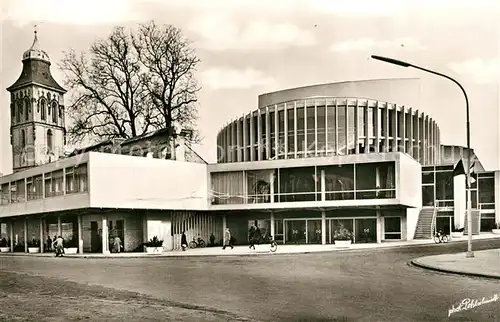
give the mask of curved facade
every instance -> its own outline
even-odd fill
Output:
[[[385,152],[405,152],[423,165],[431,165],[440,163],[440,131],[435,121],[427,115],[411,107],[401,105],[396,102],[381,101],[374,97],[394,99],[406,92],[410,93],[411,101],[418,102],[414,97],[419,83],[411,79],[397,79],[327,84],[310,86],[264,94],[259,97],[259,108],[224,127],[217,136],[218,150],[218,162],[223,163],[345,155]]]

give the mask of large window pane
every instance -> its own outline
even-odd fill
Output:
[[[305,144],[305,127],[304,108],[302,107],[298,107],[297,110],[297,145],[298,145],[297,149],[297,153],[298,157],[302,157],[304,156]],[[299,105],[299,102],[297,102],[297,105]],[[303,105],[303,102],[300,104]]]
[[[342,165],[340,166],[332,166],[324,167],[325,173],[325,190],[326,200],[350,200],[354,199],[354,165]]]
[[[284,158],[285,148],[284,143],[285,145],[284,119],[285,115],[285,111],[281,109],[278,113],[278,134],[279,132],[278,139],[278,158],[282,159]]]
[[[267,170],[260,171],[250,171],[246,172],[247,178],[248,203],[265,203],[270,202],[270,176],[273,171]]]
[[[325,129],[326,123],[325,125],[326,120],[325,119],[326,115],[325,106],[323,105],[318,105],[317,108],[317,147],[318,153],[321,157],[325,155],[326,145],[326,127]],[[318,103],[324,104],[324,101],[318,101]]]
[[[242,172],[224,172],[220,173],[211,173],[212,195],[212,204],[240,204],[244,203],[243,174]]]
[[[436,200],[453,200],[454,196],[453,185],[453,174],[452,170],[447,172],[436,172],[436,184],[435,182],[436,190]]]
[[[288,168],[280,169],[279,177],[280,189],[280,202],[306,201],[316,201],[316,184],[317,178],[314,167],[306,167],[304,168]]]
[[[495,189],[494,184],[494,178],[479,178],[478,187],[479,199],[479,203],[495,203],[494,194]]]
[[[422,186],[422,190],[423,206],[434,206],[435,199],[434,196],[434,186],[432,185],[428,185],[426,186]]]
[[[276,113],[274,111],[269,113],[269,117],[270,135],[269,139],[270,141],[270,145],[269,158],[274,158],[276,154],[275,139],[276,135],[275,118]]]
[[[337,131],[338,135],[338,144],[337,151],[338,155],[346,155],[346,148],[347,150],[346,141],[346,110],[345,106],[338,106],[337,111],[338,115],[337,116],[338,127]]]
[[[287,137],[288,143],[287,141],[288,149],[288,157],[293,159],[294,155],[295,148],[294,135],[295,130],[294,115],[294,111],[293,104],[288,103],[287,106],[287,124],[288,130]]]
[[[315,108],[313,107],[307,107],[307,112],[306,110],[307,116],[307,154],[313,156],[314,156],[315,152],[316,143],[315,140]]]
[[[356,118],[355,111],[355,106],[348,106],[348,117],[347,121],[348,123],[347,130],[348,136],[347,141],[348,139],[347,146],[348,154],[354,154],[355,152],[355,144],[357,144],[357,142],[355,142],[355,116]]]
[[[332,153],[336,155],[336,122],[335,118],[336,114],[336,110],[334,105],[328,105],[327,108],[326,112],[327,116],[327,145],[328,153]]]
[[[358,107],[358,136],[362,137],[366,135],[365,131],[366,117],[364,111],[365,113],[365,108],[363,107]]]
[[[434,172],[423,172],[422,175],[422,183],[425,184],[427,183],[432,184],[434,183]]]
[[[395,198],[395,182],[394,180],[395,172],[394,162],[387,162],[385,163],[374,163],[360,164],[356,165],[356,199]]]

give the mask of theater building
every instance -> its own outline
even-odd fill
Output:
[[[489,232],[500,219],[500,171],[485,171],[473,150],[441,144],[439,122],[419,110],[420,83],[418,79],[387,79],[314,85],[259,95],[257,109],[225,125],[217,135],[217,163],[207,164],[183,142],[184,130],[174,138],[160,131],[129,140],[109,141],[63,156],[54,152],[56,146],[64,146],[64,89],[51,77],[42,77],[33,70],[44,70],[50,74],[48,55],[38,48],[37,40],[23,56],[23,72],[19,80],[8,89],[11,94],[11,131],[14,173],[0,178],[0,233],[8,242],[11,251],[28,251],[28,242],[60,235],[76,244],[81,252],[109,252],[109,237],[118,235],[124,241],[125,251],[142,251],[142,243],[157,235],[164,240],[165,249],[179,249],[181,231],[186,231],[189,239],[200,237],[207,241],[212,233],[219,242],[225,228],[229,228],[239,244],[247,244],[249,226],[256,223],[263,234],[272,235],[281,244],[334,244],[336,231],[342,226],[353,233],[353,243],[375,243],[431,237],[432,230],[439,229],[449,232],[455,228],[464,228],[466,191],[464,172],[458,167],[470,153],[474,180],[471,186],[473,233]]]

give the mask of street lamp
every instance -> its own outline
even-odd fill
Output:
[[[371,58],[388,63],[396,65],[403,67],[410,67],[443,77],[453,82],[459,86],[465,98],[466,104],[466,119],[467,153],[466,168],[467,166],[466,175],[467,207],[468,243],[468,249],[466,254],[466,258],[473,258],[474,254],[472,250],[472,229],[471,206],[471,197],[470,184],[471,180],[470,175],[471,160],[470,139],[470,128],[469,105],[467,94],[461,84],[454,79],[446,75],[430,70],[421,67],[402,61],[394,59],[376,55],[372,55]]]

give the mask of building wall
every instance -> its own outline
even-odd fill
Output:
[[[90,179],[89,186],[91,207],[113,208],[148,209],[168,209],[201,210],[207,209],[207,165],[195,163],[179,162],[168,160],[141,158],[130,156],[89,152],[89,175]]]
[[[219,163],[279,159],[303,158],[318,156],[398,151],[407,153],[423,164],[433,164],[439,161],[440,147],[439,127],[430,117],[417,111],[402,93],[418,94],[419,82],[414,80],[375,80],[317,85],[264,94],[259,97],[259,109],[232,122],[223,128],[217,137]],[[411,104],[408,106],[396,105],[397,101]]]
[[[367,80],[351,81],[314,85],[282,90],[270,93],[260,95],[258,103],[259,107],[263,107],[291,100],[307,97],[323,97],[328,96],[347,97],[351,96],[372,99],[379,99],[399,102],[403,101],[408,104],[417,108],[420,106],[421,90],[421,83],[419,78],[395,78],[393,79],[381,79]]]

